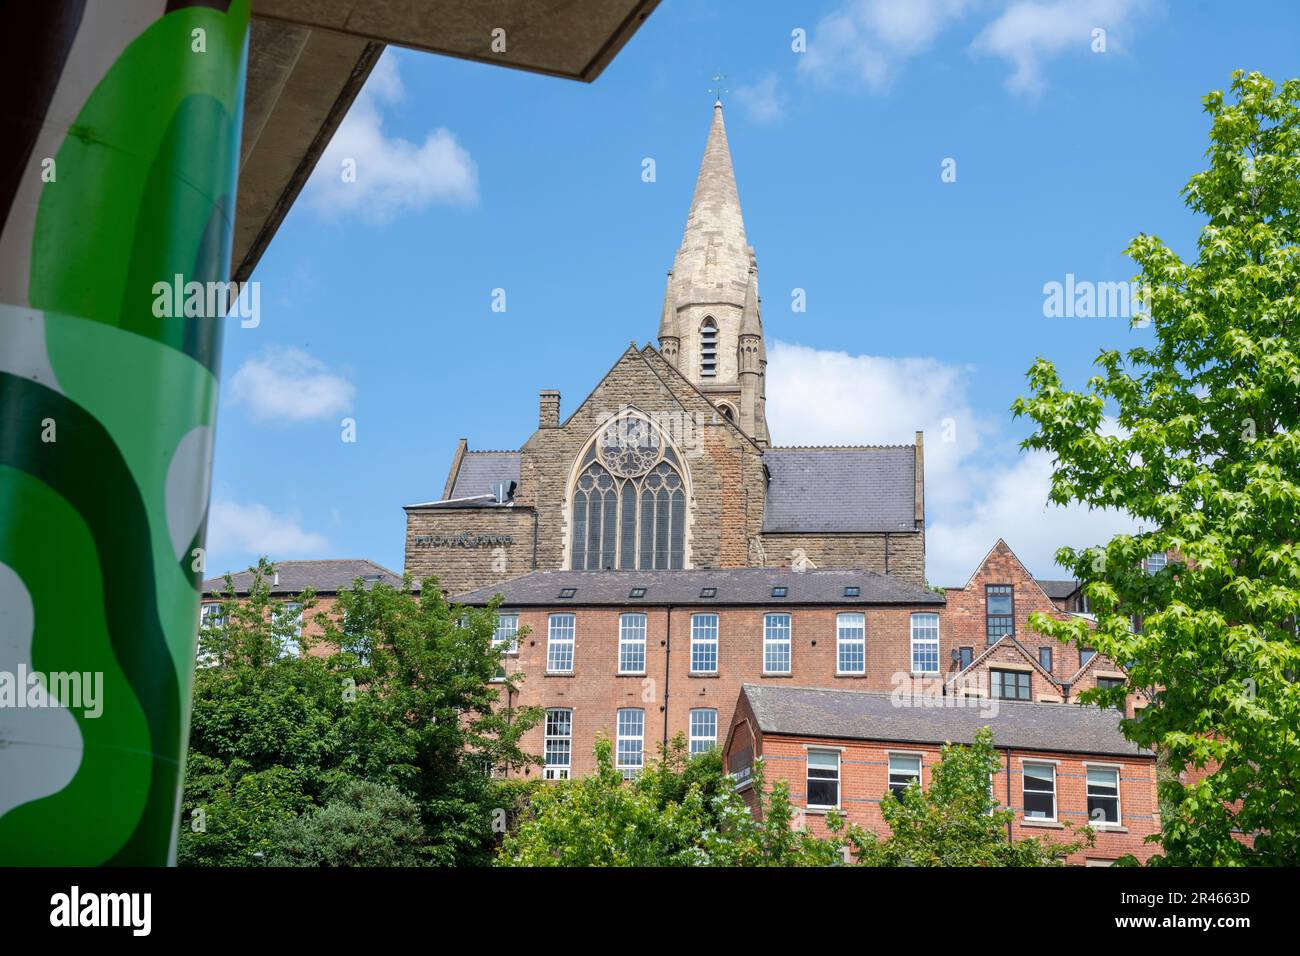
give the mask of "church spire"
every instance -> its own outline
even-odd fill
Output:
[[[669,279],[660,326],[661,352],[726,416],[762,445],[768,442],[764,408],[765,350],[762,333],[756,259],[746,235],[720,99],[713,107],[711,123],[683,235]]]
[[[680,295],[694,289],[720,289],[735,293],[743,300],[749,264],[748,247],[723,115],[721,100],[714,104],[712,121],[691,204],[683,239],[676,256],[673,270]]]

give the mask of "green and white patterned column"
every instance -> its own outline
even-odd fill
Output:
[[[0,52],[6,82],[0,111],[0,436],[0,865],[164,864],[173,861],[187,737],[216,409],[222,318],[155,316],[155,284],[228,279],[249,21],[249,0],[70,2],[52,0],[7,10]],[[69,684],[29,674],[82,676],[81,700]]]

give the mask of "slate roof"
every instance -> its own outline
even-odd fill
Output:
[[[1109,756],[1155,756],[1124,738],[1119,730],[1119,714],[1114,710],[1079,705],[980,700],[967,702],[977,706],[898,706],[893,694],[780,686],[746,684],[742,687],[763,733],[842,739],[934,744],[949,742],[971,744],[977,731],[987,725],[994,733],[996,745],[1021,749]],[[996,717],[983,709],[996,703]]]
[[[279,583],[270,585],[271,594],[297,594],[309,588],[318,593],[332,593],[349,588],[357,577],[366,579],[376,575],[378,581],[395,586],[401,586],[401,576],[371,561],[363,559],[329,559],[325,560],[292,560],[275,562]],[[249,570],[231,575],[236,594],[247,594],[254,576]],[[204,580],[203,590],[204,596],[219,596],[225,593],[224,576]]]
[[[485,605],[499,592],[507,607],[576,605],[657,606],[682,604],[694,606],[721,605],[770,606],[819,604],[841,606],[876,605],[880,604],[941,606],[946,602],[941,595],[914,586],[893,577],[862,570],[819,569],[800,572],[776,568],[737,568],[651,571],[538,571],[454,597],[456,604]],[[771,596],[774,585],[787,587],[787,596],[778,599]],[[846,585],[860,588],[857,597],[845,597]],[[643,598],[629,598],[633,587],[646,589]],[[701,598],[703,588],[716,588],[716,597]],[[562,589],[573,588],[575,592],[572,598],[558,598]]]
[[[915,449],[913,445],[852,448],[772,448],[762,455],[770,476],[763,526],[763,532],[878,532],[915,530]]]
[[[513,502],[500,503],[495,500],[492,491],[492,484],[499,480],[519,482],[521,453],[517,451],[466,451],[461,460],[450,497],[442,500],[412,504],[404,507],[423,509],[453,509],[478,508],[516,507]]]
[[[1067,598],[1080,588],[1078,580],[1053,580],[1035,579],[1040,588],[1053,600],[1058,600]]]

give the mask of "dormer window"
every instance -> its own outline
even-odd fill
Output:
[[[701,330],[701,377],[715,377],[717,368],[717,326],[712,318],[708,317],[704,321]]]

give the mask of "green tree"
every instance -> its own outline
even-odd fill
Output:
[[[735,793],[717,749],[688,758],[685,739],[679,735],[633,779],[627,782],[613,764],[610,741],[602,735],[595,744],[596,773],[582,779],[555,783],[535,788],[523,817],[502,843],[497,864],[508,866],[763,866],[833,865],[839,863],[847,837],[818,838],[793,826],[793,811],[783,784],[777,785],[771,798],[762,801],[763,820],[757,820],[741,797]],[[754,780],[754,794],[762,794],[761,767]]]
[[[986,727],[979,730],[972,746],[945,744],[941,749],[941,759],[932,772],[931,786],[924,790],[912,783],[900,798],[891,791],[882,799],[881,810],[891,834],[882,839],[860,832],[855,844],[859,864],[869,866],[1003,866],[1024,867],[1062,865],[1067,856],[1093,844],[1094,836],[1086,827],[1075,840],[1009,839],[1009,827],[1015,815],[1010,809],[999,809],[990,792],[990,782],[1001,766],[992,731]]]
[[[1150,314],[1150,344],[1101,352],[1084,391],[1064,389],[1053,363],[1039,357],[1028,373],[1031,393],[1012,407],[1037,425],[1024,447],[1049,451],[1055,458],[1051,500],[1126,509],[1145,529],[1091,550],[1061,549],[1057,559],[1080,579],[1099,619],[1094,633],[1080,620],[1058,622],[1036,614],[1031,625],[1066,642],[1086,643],[1126,666],[1133,686],[1151,690],[1152,704],[1122,727],[1131,741],[1160,749],[1173,773],[1209,768],[1209,775],[1184,785],[1175,778],[1164,784],[1163,862],[1191,865],[1300,863],[1300,652],[1295,633],[1300,591],[1300,298],[1300,79],[1278,86],[1259,73],[1236,72],[1231,83],[1232,102],[1216,90],[1203,100],[1211,121],[1208,168],[1193,175],[1183,192],[1187,206],[1204,219],[1194,261],[1186,261],[1155,236],[1142,234],[1126,250],[1138,264]],[[1172,550],[1183,558],[1152,574],[1142,573],[1143,557]],[[1117,704],[1124,689],[1088,692],[1087,700]]]
[[[395,788],[369,781],[353,779],[336,786],[332,797],[325,805],[281,823],[273,834],[274,850],[267,861],[274,866],[335,867],[417,866],[427,861],[426,839],[417,802]]]
[[[358,582],[338,596],[330,612],[315,616],[324,631],[320,640],[296,636],[296,615],[269,592],[275,567],[263,559],[254,570],[247,598],[237,599],[229,579],[218,622],[200,631],[200,658],[211,664],[196,674],[189,754],[178,859],[190,865],[251,865],[276,853],[287,822],[325,806],[358,779],[396,789],[416,804],[425,836],[419,858],[438,865],[489,863],[517,797],[491,777],[492,768],[537,762],[518,748],[519,737],[540,717],[535,709],[498,710],[498,686],[491,683],[502,657],[492,645],[496,609],[461,610],[447,604],[433,578],[415,595],[406,581],[402,588]],[[346,815],[340,807],[304,822],[296,834],[313,833]],[[286,654],[296,641],[308,649],[321,642],[339,650],[329,656]],[[302,601],[304,612],[313,605],[309,594]]]
[[[498,688],[515,689],[518,674],[493,684],[503,658],[492,642],[496,624],[496,605],[475,610],[447,604],[435,579],[425,579],[417,596],[407,584],[400,589],[381,584],[368,587],[358,579],[351,589],[339,593],[330,616],[322,620],[324,641],[341,649],[328,664],[352,698],[347,707],[347,726],[361,776],[400,787],[419,803],[431,861],[441,865],[490,863],[504,829],[511,801],[491,775],[493,771],[539,764],[539,759],[522,751],[519,741],[543,717],[542,709],[502,707]]]

